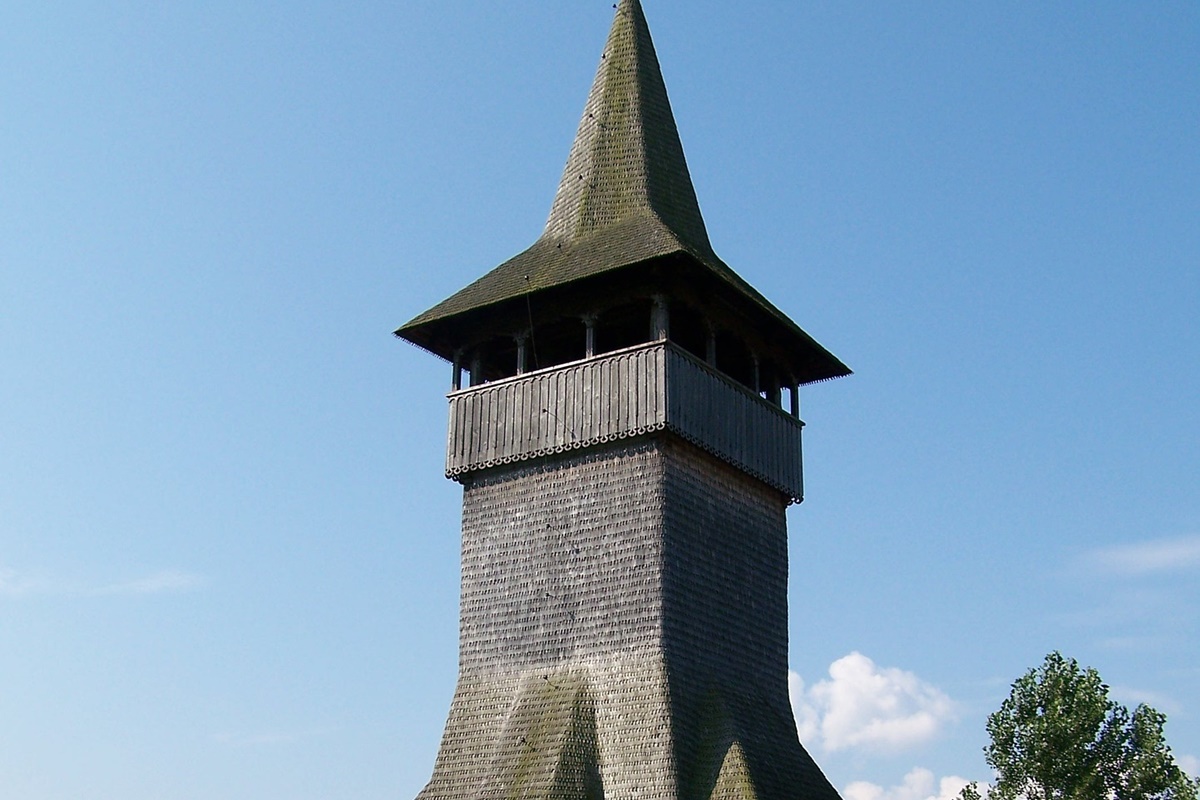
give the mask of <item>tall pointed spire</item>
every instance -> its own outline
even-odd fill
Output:
[[[504,324],[512,337],[519,328],[535,329],[533,306],[539,307],[546,322],[565,297],[593,291],[599,280],[610,292],[639,280],[655,282],[661,288],[672,281],[708,295],[754,321],[752,327],[763,330],[764,348],[787,353],[776,357],[801,384],[849,374],[848,369],[730,268],[713,251],[699,207],[657,57],[640,0],[621,0],[543,234],[527,249],[402,326],[396,334],[449,360],[480,344],[479,336],[497,336],[490,326]],[[574,313],[563,308],[561,318]]]
[[[706,252],[711,250],[646,19],[638,0],[624,0],[618,9],[545,230],[545,236],[570,240],[581,238],[637,215],[651,214],[685,247]]]
[[[621,0],[543,235],[529,248],[405,325],[399,332],[505,300],[674,253],[687,252],[736,283],[741,283],[712,251],[691,180],[649,29],[639,0]]]

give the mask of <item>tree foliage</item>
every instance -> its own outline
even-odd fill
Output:
[[[1166,716],[1143,703],[1131,711],[1108,697],[1108,688],[1094,669],[1081,669],[1077,662],[1056,652],[1049,654],[1041,666],[1030,670],[1013,684],[1011,694],[986,723],[991,742],[984,750],[987,762],[995,771],[998,780],[986,795],[991,800],[1198,800],[1200,785],[1177,766],[1162,733]],[[960,800],[980,800],[980,788],[973,784],[962,791]]]

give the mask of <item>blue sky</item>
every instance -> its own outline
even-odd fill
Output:
[[[456,675],[459,488],[441,477],[449,367],[391,337],[389,331],[531,243],[541,231],[612,16],[611,2],[275,3],[17,2],[0,6],[0,745],[0,784],[15,798],[412,798],[429,776]],[[1098,668],[1122,702],[1148,701],[1168,713],[1168,742],[1200,771],[1200,223],[1200,8],[1195,4],[645,3],[698,194],[717,253],[857,372],[805,391],[807,501],[790,511],[792,689],[808,747],[849,800],[926,800],[951,776],[986,779],[983,724],[1014,678],[1054,648]]]

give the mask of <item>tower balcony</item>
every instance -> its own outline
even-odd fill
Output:
[[[470,473],[631,438],[669,432],[693,444],[783,493],[795,503],[803,499],[801,438],[803,422],[670,341],[660,340],[458,391],[451,392],[446,475],[459,480]]]

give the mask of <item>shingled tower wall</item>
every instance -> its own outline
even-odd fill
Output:
[[[480,474],[465,483],[463,523],[463,587],[459,684],[434,776],[421,799],[528,797],[792,798],[834,796],[799,744],[787,697],[786,562],[785,496],[672,435],[661,435]]]
[[[401,328],[397,334],[454,362],[446,474],[464,484],[459,682],[432,777],[419,800],[667,800],[838,800],[834,790],[799,742],[787,690],[787,506],[803,497],[797,386],[846,374],[850,371],[722,263],[709,246],[642,10],[637,0],[622,0],[544,235],[531,248]],[[793,393],[790,411],[780,406],[783,388]]]

